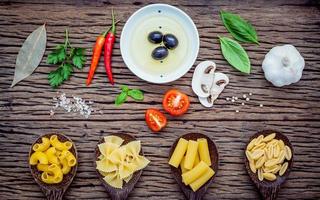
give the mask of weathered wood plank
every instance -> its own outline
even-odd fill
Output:
[[[295,151],[294,168],[278,199],[320,199],[320,149],[319,145],[320,111],[320,81],[320,22],[319,1],[307,0],[279,1],[209,1],[205,0],[195,1],[180,0],[173,2],[169,0],[162,1],[177,6],[190,15],[196,24],[201,38],[201,46],[197,63],[204,60],[214,60],[218,66],[218,70],[229,74],[231,82],[219,99],[213,109],[204,109],[198,102],[190,87],[193,68],[182,78],[170,84],[159,85],[149,84],[135,77],[126,67],[121,57],[118,39],[115,45],[113,60],[113,69],[117,85],[125,84],[145,91],[145,101],[138,103],[132,101],[120,107],[115,107],[113,103],[115,96],[119,92],[118,88],[109,86],[101,60],[94,82],[89,88],[84,83],[87,73],[95,37],[108,26],[111,20],[109,10],[113,7],[121,20],[117,34],[119,39],[124,22],[137,9],[154,1],[81,0],[61,1],[56,0],[46,1],[0,1],[0,159],[0,199],[40,199],[44,198],[28,171],[27,156],[30,145],[37,136],[52,131],[63,132],[74,140],[79,151],[80,159],[79,171],[65,199],[106,199],[107,195],[101,186],[95,174],[93,166],[93,149],[100,137],[108,133],[124,132],[132,134],[142,141],[145,153],[152,162],[145,170],[139,183],[129,199],[184,199],[170,174],[167,163],[167,156],[170,146],[179,135],[195,131],[209,135],[218,145],[220,156],[220,166],[218,174],[205,199],[257,199],[257,193],[244,171],[243,156],[244,145],[250,135],[261,129],[276,129],[286,134],[294,145]],[[45,64],[46,56],[35,73],[12,89],[9,88],[13,75],[16,56],[23,41],[29,33],[45,21],[47,25],[48,41],[46,55],[57,43],[62,42],[64,29],[68,28],[71,33],[70,37],[73,44],[88,48],[88,60],[84,71],[77,71],[71,79],[58,90],[51,90],[47,82],[47,74],[56,67]],[[228,35],[219,18],[218,13],[220,9],[234,11],[249,20],[256,27],[260,40],[260,46],[243,44],[251,59],[253,69],[251,76],[243,76],[229,66],[221,55],[217,35]],[[301,82],[288,87],[275,88],[264,79],[261,63],[265,55],[273,46],[292,42],[305,57],[306,65]],[[178,118],[169,118],[168,127],[159,135],[151,134],[144,121],[144,111],[150,107],[161,108],[161,100],[163,93],[171,87],[176,87],[186,92],[191,98],[191,108],[187,114]],[[65,92],[69,96],[76,95],[95,102],[94,107],[99,111],[86,120],[78,116],[58,111],[51,119],[49,112],[52,106],[52,97],[56,96],[56,91]],[[240,97],[250,92],[254,93],[245,107],[225,101],[225,97],[236,96]],[[265,104],[262,109],[258,104]],[[238,108],[240,113],[234,113]]]

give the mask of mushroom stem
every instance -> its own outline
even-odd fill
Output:
[[[290,61],[288,57],[286,56],[284,57],[283,57],[281,61],[284,67],[288,67],[290,63]]]

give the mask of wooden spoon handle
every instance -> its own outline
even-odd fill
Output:
[[[110,195],[111,199],[114,200],[126,200],[127,198],[127,196],[123,195]]]
[[[280,187],[278,186],[274,187],[268,187],[260,188],[260,193],[262,196],[264,200],[275,200],[277,197],[278,193],[280,189]]]
[[[194,192],[196,193],[191,192],[189,198],[189,200],[202,200],[203,196],[203,193]]]
[[[58,189],[54,190],[48,190],[44,191],[45,195],[47,199],[48,200],[62,200],[64,194],[64,190],[62,189]]]

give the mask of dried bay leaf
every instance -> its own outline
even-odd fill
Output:
[[[27,77],[32,74],[35,69],[37,68],[41,61],[45,51],[46,45],[46,33],[45,24],[44,24],[32,32],[27,38],[24,42],[19,52],[17,57],[16,62],[14,77],[11,87],[15,86],[16,84]]]

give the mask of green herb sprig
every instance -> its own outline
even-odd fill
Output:
[[[48,76],[49,84],[50,84],[52,88],[56,88],[62,84],[65,81],[69,79],[75,67],[79,69],[82,69],[84,65],[86,60],[85,55],[85,50],[84,48],[72,47],[70,43],[69,38],[68,30],[66,28],[65,35],[65,39],[64,44],[58,45],[56,47],[48,56],[47,59],[47,63],[50,64],[57,64],[60,66],[55,70],[50,72]]]
[[[140,101],[142,101],[144,99],[144,95],[142,91],[138,89],[129,89],[128,86],[121,86],[121,88],[122,92],[116,97],[115,101],[115,105],[119,106],[125,102],[126,102],[128,96],[129,96],[135,100]]]
[[[252,25],[248,22],[238,15],[225,11],[220,11],[220,16],[223,23],[226,28],[233,37],[235,39],[241,42],[254,43],[259,45],[258,37],[256,31]],[[251,69],[251,65],[250,60],[247,53],[243,47],[236,41],[232,39],[225,37],[219,37],[220,42],[222,54],[231,66],[243,73],[250,74]]]

